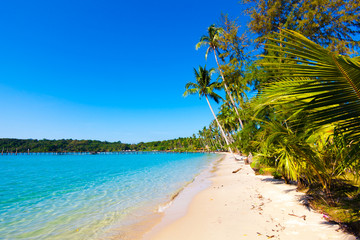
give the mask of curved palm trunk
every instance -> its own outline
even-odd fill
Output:
[[[214,54],[216,62],[218,66],[221,77],[222,77],[225,88],[225,90],[230,99],[233,106],[237,114],[238,118],[241,128],[242,130],[243,128],[243,123],[240,117],[240,115],[233,99],[231,95],[227,85],[222,71],[219,64],[216,53],[216,49],[213,49]]]
[[[222,127],[221,126],[214,112],[208,99],[206,95],[205,97],[206,99],[210,109],[217,123],[224,138],[226,142],[226,143],[229,147],[229,151],[233,154],[233,153],[229,145],[229,142],[224,132]]]

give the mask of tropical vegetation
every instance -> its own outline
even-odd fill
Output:
[[[214,53],[217,73],[223,92],[218,91],[219,96],[224,96],[215,117],[217,125],[213,122],[199,131],[198,138],[210,149],[221,149],[225,150],[229,147],[240,154],[253,156],[251,166],[259,173],[269,173],[278,178],[282,178],[287,183],[294,183],[307,192],[310,204],[329,214],[332,220],[344,223],[358,235],[360,231],[360,181],[360,154],[360,58],[359,54],[360,12],[360,2],[353,0],[332,0],[322,1],[304,0],[300,1],[286,0],[242,0],[247,7],[245,14],[250,16],[249,29],[242,28],[227,16],[223,16],[219,24],[210,25],[206,33],[196,45],[196,49],[206,45],[206,59],[209,52]],[[252,42],[245,36],[252,36]]]
[[[93,140],[75,140],[71,139],[51,140],[45,139],[41,140],[33,139],[0,139],[0,150],[3,155],[21,153],[59,153],[86,152],[90,153],[105,152],[137,151],[172,151],[181,152],[210,150],[205,148],[200,139],[194,135],[194,136],[169,140],[148,142],[146,143],[142,142],[135,144],[121,143],[120,141],[116,142],[112,142]]]

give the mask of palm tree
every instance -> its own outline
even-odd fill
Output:
[[[216,90],[220,89],[219,84],[216,82],[211,82],[211,75],[216,71],[212,68],[209,70],[206,69],[206,65],[204,68],[200,66],[199,65],[198,72],[194,67],[195,79],[196,77],[196,82],[197,83],[189,82],[185,85],[186,90],[183,95],[185,97],[189,95],[195,94],[198,93],[200,98],[204,96],[205,96],[206,99],[210,109],[227,144],[229,146],[229,150],[232,154],[232,151],[229,145],[229,142],[224,132],[222,127],[219,122],[214,112],[208,99],[209,98],[213,99],[216,103],[219,103],[220,96],[214,92],[215,88]]]
[[[236,105],[225,80],[224,74],[221,69],[218,61],[217,54],[219,52],[218,47],[219,43],[218,42],[222,29],[217,27],[216,28],[214,24],[209,27],[208,28],[208,35],[205,35],[201,37],[199,42],[196,45],[196,50],[203,46],[208,46],[205,56],[205,59],[207,59],[208,53],[212,51],[213,51],[216,62],[218,66],[221,77],[222,77],[225,90],[237,114],[241,129],[243,129],[243,123],[241,119]]]

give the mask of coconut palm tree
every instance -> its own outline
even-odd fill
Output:
[[[214,90],[219,90],[220,88],[219,83],[215,82],[211,82],[211,75],[216,71],[212,68],[209,70],[206,69],[206,65],[204,68],[200,66],[199,65],[198,72],[194,67],[194,72],[196,80],[195,84],[192,82],[188,82],[185,86],[186,90],[183,95],[185,97],[189,95],[195,94],[198,93],[200,98],[204,96],[205,97],[211,111],[225,140],[227,145],[229,146],[229,141],[228,140],[221,125],[218,120],[217,117],[212,108],[208,98],[209,98],[213,99],[217,104],[221,98],[219,95],[214,92]],[[229,148],[229,150],[232,154],[232,151],[230,147]]]
[[[226,92],[237,114],[241,129],[243,128],[243,123],[241,119],[236,105],[225,80],[224,74],[220,67],[219,61],[218,60],[217,55],[219,52],[218,47],[219,43],[218,42],[222,29],[217,27],[216,28],[214,24],[209,27],[208,28],[208,35],[205,35],[201,37],[199,42],[196,45],[196,50],[203,46],[208,46],[205,56],[205,59],[207,59],[208,53],[212,51],[213,51],[216,62],[218,66],[219,71],[222,78],[225,89]]]

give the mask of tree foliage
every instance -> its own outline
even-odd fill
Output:
[[[264,42],[272,33],[281,31],[282,27],[300,32],[314,42],[333,51],[340,53],[353,53],[353,50],[359,49],[359,40],[356,35],[360,33],[360,2],[356,0],[243,0],[242,2],[248,4],[247,14],[251,17],[249,28],[260,37],[260,42]]]
[[[327,124],[336,124],[338,132],[339,130],[355,143],[359,143],[360,129],[360,61],[356,58],[351,58],[346,56],[338,55],[309,40],[300,34],[289,30],[283,30],[282,34],[278,34],[276,39],[270,39],[273,43],[266,44],[266,48],[272,53],[263,57],[282,60],[279,62],[266,62],[262,64],[270,74],[269,77],[274,80],[267,85],[264,97],[269,99],[268,102],[283,104],[294,103],[294,111],[304,108],[308,111],[308,117],[314,127],[323,126]]]
[[[178,152],[189,151],[203,151],[200,139],[195,136],[185,138],[181,138],[169,140],[148,142],[147,143],[141,142],[137,144],[132,144],[117,142],[112,142],[92,140],[75,140],[71,139],[53,140],[49,140],[45,139],[41,140],[31,139],[8,139],[6,138],[0,139],[0,150],[4,154],[24,153],[51,152],[59,153],[74,152],[109,152],[132,151],[174,151]]]

